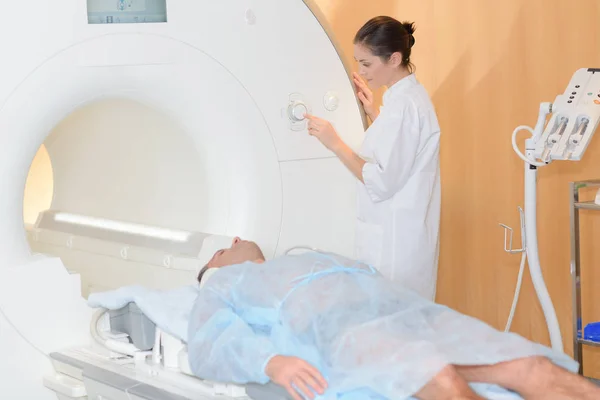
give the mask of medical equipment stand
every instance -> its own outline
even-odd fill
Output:
[[[519,250],[512,250],[512,229],[501,223],[505,230],[505,250],[511,253],[522,252],[521,268],[513,305],[506,330],[510,329],[510,325],[518,297],[524,265],[528,262],[532,280],[547,323],[552,349],[559,352],[563,351],[562,337],[556,313],[544,281],[539,258],[537,236],[537,174],[538,168],[549,165],[552,161],[580,161],[584,154],[600,122],[600,68],[580,68],[575,72],[563,94],[558,95],[553,103],[544,102],[540,104],[538,119],[534,129],[525,125],[518,126],[512,133],[512,145],[516,153],[525,163],[525,209],[522,215],[521,224],[525,231],[523,248]],[[517,132],[526,129],[532,136],[525,140],[525,153],[521,152],[516,141]],[[511,234],[510,244],[507,249],[506,242],[507,231]],[[580,350],[578,356],[582,356]]]
[[[600,342],[589,341],[584,339],[583,330],[583,325],[580,325],[581,317],[581,297],[580,274],[581,270],[580,255],[579,210],[593,210],[600,211],[600,206],[593,201],[580,202],[579,197],[579,190],[583,188],[590,188],[595,187],[600,189],[600,180],[589,180],[587,181],[578,181],[569,183],[572,196],[570,200],[571,206],[570,214],[571,234],[571,255],[570,268],[572,284],[573,320],[573,358],[580,364],[579,373],[583,376],[583,345],[600,347]],[[581,331],[581,337],[578,336]]]

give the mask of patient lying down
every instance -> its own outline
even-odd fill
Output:
[[[192,311],[188,331],[188,352],[192,371],[200,378],[244,384],[249,382],[266,383],[271,381],[285,387],[293,398],[356,399],[480,399],[484,398],[567,399],[600,399],[600,389],[574,373],[579,365],[565,355],[529,341],[515,334],[500,332],[477,320],[426,300],[412,292],[392,285],[371,267],[332,254],[306,253],[302,255],[281,257],[267,262],[256,244],[236,238],[230,248],[217,252],[198,277],[202,287]]]

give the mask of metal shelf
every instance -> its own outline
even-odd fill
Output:
[[[600,342],[596,342],[583,339],[578,339],[577,342],[583,345],[598,347],[600,347]]]
[[[600,179],[595,179],[597,180],[586,180],[573,182],[576,186],[578,188],[582,188],[587,186],[590,187],[599,187],[600,185]]]
[[[595,203],[590,201],[591,202],[578,202],[574,204],[575,208],[580,209],[592,210],[596,210],[600,211],[600,205],[596,204]]]
[[[593,201],[580,201],[579,190],[584,188],[595,187],[600,187],[600,179],[593,180],[570,182],[570,230],[571,254],[570,267],[572,294],[573,339],[573,357],[579,364],[579,373],[584,376],[583,365],[583,346],[600,347],[600,342],[591,341],[580,338],[578,334],[584,326],[580,326],[582,319],[581,294],[581,269],[579,221],[581,210],[587,210],[600,211],[600,206]]]

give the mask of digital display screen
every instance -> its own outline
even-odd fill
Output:
[[[163,23],[167,22],[167,13],[166,0],[87,0],[88,24],[108,24],[131,23]]]

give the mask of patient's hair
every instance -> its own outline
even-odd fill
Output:
[[[199,282],[200,284],[205,273],[209,268],[208,265],[205,265],[200,271],[197,277],[198,284]]]
[[[216,252],[211,259],[200,271],[197,278],[198,282],[201,283],[203,277],[207,270],[211,268],[219,268],[231,265],[239,264],[250,261],[265,260],[264,254],[258,245],[253,242],[236,239],[229,249],[223,249]]]
[[[401,22],[393,18],[386,16],[378,16],[368,21],[356,34],[354,40],[354,44],[359,44],[364,46],[369,49],[372,54],[379,57],[387,62],[394,53],[398,52],[402,54],[402,66],[406,67],[411,73],[414,71],[414,66],[410,60],[411,50],[415,43],[414,33],[416,28],[414,22]]]

